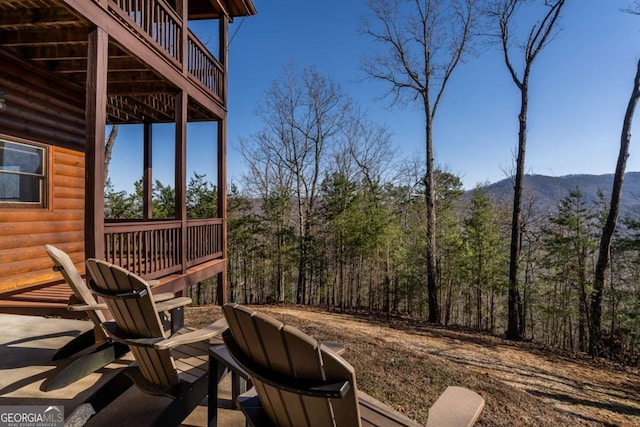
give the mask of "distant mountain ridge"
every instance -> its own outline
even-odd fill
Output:
[[[611,195],[613,180],[613,174],[594,175],[584,174],[576,174],[557,177],[533,174],[525,175],[524,186],[526,195],[528,191],[534,195],[536,202],[542,210],[555,210],[560,200],[568,196],[570,192],[578,188],[583,195],[588,204],[597,201],[598,190],[602,190],[605,196],[605,203],[609,203]],[[640,205],[640,172],[627,172],[624,179],[621,206],[621,212],[627,213]],[[500,200],[511,200],[513,196],[513,183],[511,177],[483,187],[494,197]]]

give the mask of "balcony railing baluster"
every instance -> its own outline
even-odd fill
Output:
[[[133,222],[111,222],[105,224],[105,260],[121,266],[143,277],[150,279],[161,277],[182,270],[182,260],[180,252],[182,234],[181,221],[167,221]],[[185,236],[187,241],[186,268],[222,257],[222,219],[208,219],[188,220]]]
[[[130,28],[143,34],[154,42],[161,52],[173,61],[176,66],[180,66],[182,62],[186,62],[186,70],[192,76],[220,101],[224,102],[223,84],[224,80],[224,69],[220,63],[187,27],[169,4],[164,0],[109,0],[110,10],[113,14],[129,24]],[[182,31],[187,31],[187,45],[186,52],[181,52]]]

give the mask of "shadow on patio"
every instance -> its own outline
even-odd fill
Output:
[[[134,386],[122,391],[117,389],[122,386],[115,374],[134,361],[130,353],[103,368],[68,386],[57,390],[46,392],[40,390],[42,383],[59,369],[67,365],[71,360],[50,360],[57,350],[76,336],[94,326],[88,321],[7,314],[0,314],[0,405],[64,406],[65,425],[110,426],[143,426],[170,402],[169,398],[150,396],[142,393]],[[244,418],[241,412],[229,410],[231,391],[229,376],[220,384],[220,398],[219,425],[230,426],[244,426]],[[207,412],[206,400],[183,421],[183,426],[206,426]],[[86,422],[87,406],[82,404],[91,401],[99,412]],[[116,389],[115,395],[110,396],[111,388]],[[72,415],[74,423],[70,423]]]

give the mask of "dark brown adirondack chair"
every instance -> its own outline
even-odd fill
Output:
[[[200,330],[185,328],[172,333],[164,328],[154,301],[151,297],[149,284],[140,277],[120,267],[101,260],[89,259],[87,263],[87,270],[93,280],[91,284],[92,290],[104,299],[115,320],[104,324],[107,333],[115,341],[129,346],[138,366],[126,368],[125,372],[142,391],[150,394],[166,396],[173,398],[172,403],[152,421],[152,425],[177,425],[208,395],[208,352],[211,338],[218,336],[223,330],[227,329],[226,322],[222,319]],[[190,298],[183,298],[190,303]]]
[[[223,333],[223,339],[229,352],[239,365],[248,372],[254,388],[239,397],[238,401],[246,416],[249,424],[255,426],[289,426],[293,427],[314,426],[354,427],[359,426],[418,426],[419,424],[379,401],[357,389],[354,368],[328,347],[293,327],[284,325],[271,317],[236,304],[226,304],[223,309],[230,329]],[[448,387],[430,409],[427,426],[455,427],[473,425],[484,407],[484,399],[473,391],[459,387]]]

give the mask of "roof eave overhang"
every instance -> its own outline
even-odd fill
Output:
[[[256,15],[257,11],[252,0],[189,0],[189,19],[199,20],[200,19],[217,19],[226,14],[230,18]]]

